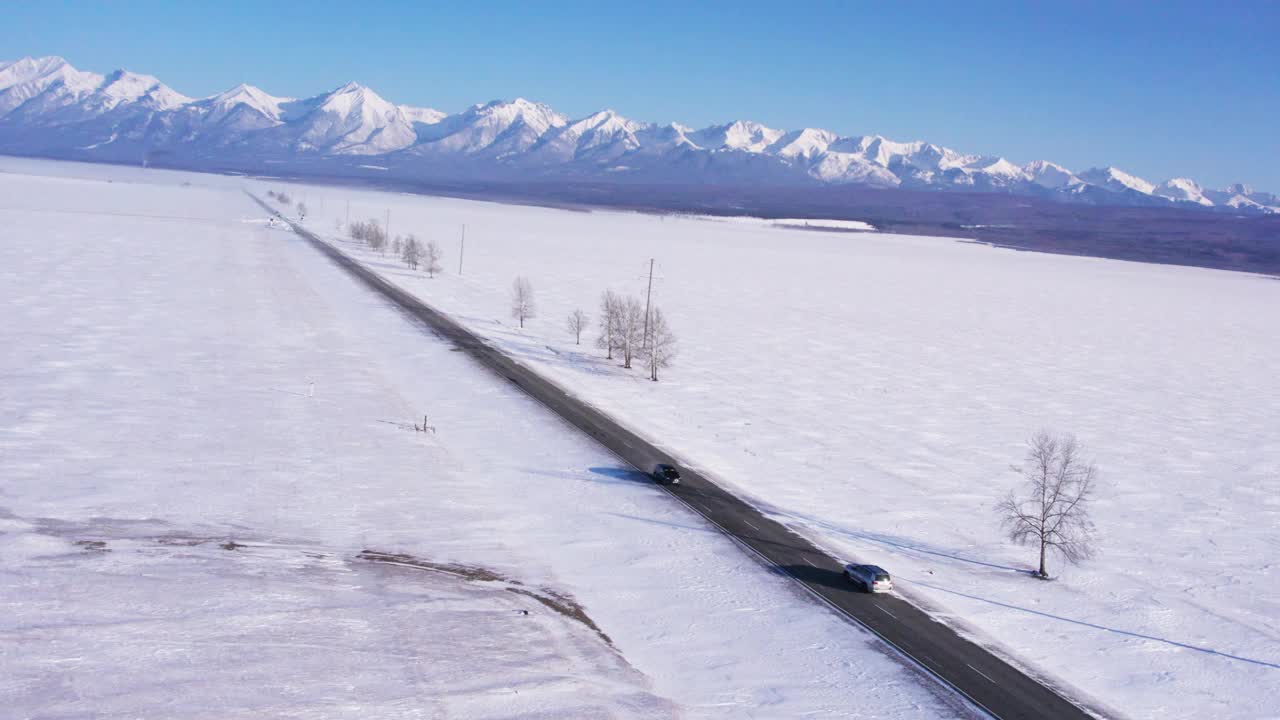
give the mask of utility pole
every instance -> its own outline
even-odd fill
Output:
[[[350,204],[349,199],[346,203],[346,213],[345,224],[344,229],[350,227],[349,217],[350,213]]]
[[[463,271],[463,257],[465,249],[465,235],[466,225],[462,224],[461,237],[459,256],[459,276],[461,276]]]
[[[649,339],[649,330],[650,308],[652,285],[654,261],[652,258],[650,264],[646,302],[644,325],[643,342],[642,347],[648,347]]]
[[[385,226],[386,230],[386,240],[389,242],[391,238],[390,229],[390,211],[388,208],[386,215],[386,222]]]

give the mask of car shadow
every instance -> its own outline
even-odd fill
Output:
[[[630,468],[611,466],[588,467],[588,471],[593,474],[608,478],[646,484],[656,484],[649,476],[637,470]]]
[[[841,590],[855,590],[859,589],[844,576],[843,571],[811,566],[805,563],[774,566],[775,571],[779,574],[791,577],[813,586],[819,586]]]
[[[567,480],[605,482],[619,482],[643,484],[654,484],[648,476],[636,470],[622,467],[616,467],[600,466],[587,469],[589,474],[585,474],[580,470],[566,470],[560,471],[537,468],[523,468],[522,472],[532,475]]]

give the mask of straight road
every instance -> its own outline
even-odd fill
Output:
[[[681,484],[661,487],[707,519],[774,570],[790,576],[827,605],[881,638],[895,651],[993,717],[1009,720],[1076,720],[1092,717],[1057,692],[972,642],[896,595],[859,593],[843,576],[843,563],[701,475],[611,418],[508,356],[443,313],[437,311],[301,226],[291,223],[294,231],[335,262],[433,332],[516,386],[643,473],[665,461],[683,468]],[[273,216],[277,212],[258,198],[249,195]]]

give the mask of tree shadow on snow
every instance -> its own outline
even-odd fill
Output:
[[[568,369],[587,374],[598,375],[610,375],[614,373],[611,366],[581,353],[560,351],[531,339],[527,340],[516,340],[512,335],[500,340],[504,351],[520,360],[534,361],[547,365]]]
[[[708,534],[721,535],[720,531],[709,526],[697,526],[657,519],[642,517],[623,513],[607,512],[602,514],[604,514],[644,523],[652,524],[689,531],[699,532]]]
[[[901,551],[932,556],[969,564],[1024,574],[1028,572],[1027,568],[1016,567],[965,556],[945,548],[936,547],[911,538],[883,533],[878,533],[846,527],[819,518],[791,513],[785,513],[805,524],[845,538],[884,545]]]
[[[591,355],[576,349],[559,349],[546,344],[545,340],[528,336],[521,333],[518,328],[508,327],[495,321],[488,321],[476,318],[465,318],[459,317],[469,326],[482,326],[487,322],[499,325],[500,329],[486,333],[486,339],[498,346],[505,353],[520,361],[534,361],[551,366],[568,369],[587,374],[598,375],[609,375],[620,374],[621,366],[615,366],[611,361]]]
[[[1109,627],[1087,621],[1074,619],[1042,611],[1024,607],[951,589],[920,580],[912,579],[911,583],[954,595],[1037,616],[1116,634],[1162,643],[1180,648],[1270,668],[1280,670],[1280,662],[1272,662],[1245,657],[1214,649],[1138,632]]]
[[[1241,656],[1207,647],[1138,632],[1120,629],[1058,615],[952,589],[924,580],[903,577],[913,584],[958,596],[1046,618],[1116,634],[1162,643],[1175,647],[1280,670],[1280,663]],[[884,545],[896,550],[942,558],[963,563],[1023,574],[1032,574],[1031,570],[968,557],[909,538],[853,529],[816,518],[793,514],[788,514],[806,524],[846,538]],[[816,582],[833,587],[848,587],[841,574],[801,565],[782,567],[784,571],[803,578],[814,577]]]

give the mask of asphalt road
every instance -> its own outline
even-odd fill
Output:
[[[866,594],[855,589],[843,576],[843,563],[725,490],[606,415],[501,352],[446,315],[439,312],[303,228],[292,224],[293,230],[336,263],[439,336],[519,388],[633,466],[646,472],[657,462],[667,462],[682,468],[682,482],[674,486],[659,486],[710,521],[776,571],[792,577],[821,601],[882,639],[896,652],[991,716],[1009,720],[1087,719],[1090,715],[1042,683],[970,641],[895,594]],[[273,208],[251,195],[268,213],[277,214]]]

